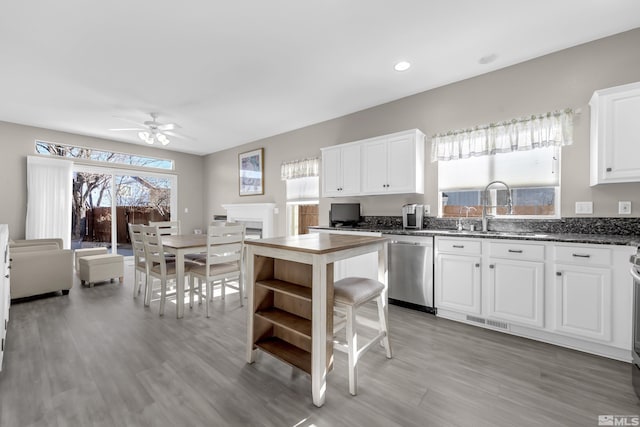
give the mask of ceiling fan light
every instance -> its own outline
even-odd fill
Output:
[[[139,132],[138,134],[139,138],[149,144],[153,144],[154,142],[154,138],[148,133],[150,132]]]
[[[161,144],[166,146],[170,141],[164,134],[160,133],[156,135],[156,138]]]

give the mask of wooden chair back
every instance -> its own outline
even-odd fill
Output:
[[[160,266],[160,271],[161,275],[166,277],[167,274],[166,263],[161,236],[159,233],[159,228],[156,226],[143,226],[142,233],[144,245],[145,258],[150,268],[151,267]],[[153,269],[149,272],[154,275]]]
[[[181,234],[181,228],[180,221],[150,221],[148,226],[154,226],[158,228],[158,232],[160,236],[177,235]]]
[[[216,264],[233,263],[237,264],[237,271],[242,270],[244,249],[244,233],[245,235],[244,225],[240,225],[235,223],[227,223],[223,225],[209,225],[207,232],[207,276],[210,276],[209,270],[211,266],[215,266]]]

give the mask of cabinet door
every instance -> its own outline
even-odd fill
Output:
[[[435,276],[435,293],[436,307],[471,314],[481,314],[481,294],[480,289],[481,283],[480,266],[481,260],[480,256],[471,256],[447,254],[440,254],[437,256]]]
[[[595,340],[608,342],[611,338],[612,312],[611,305],[612,301],[611,270],[607,268],[596,268],[592,267],[564,265],[558,264],[556,268],[555,297],[555,330],[562,333]]]
[[[333,148],[329,149],[322,150],[322,179],[323,197],[334,197],[340,195],[340,191],[342,178],[341,167],[341,148]]]
[[[529,326],[544,327],[544,262],[501,259],[489,259],[489,282],[487,286],[489,304],[488,311],[488,317]]]
[[[368,141],[362,145],[363,177],[362,188],[364,194],[377,194],[386,193],[388,184],[387,171],[388,164],[387,153],[387,143],[385,139],[374,141]]]
[[[416,160],[415,139],[413,135],[407,135],[388,140],[388,166],[387,173],[388,179],[386,191],[392,193],[411,193],[416,192]]]
[[[606,89],[595,93],[590,103],[592,109],[591,126],[591,143],[595,144],[597,148],[592,147],[592,156],[597,156],[596,161],[592,160],[592,172],[591,185],[603,183],[628,182],[640,182],[640,169],[637,160],[640,155],[640,144],[638,144],[638,136],[640,132],[640,82],[628,85]]]
[[[352,195],[359,195],[361,191],[361,145],[350,145],[341,149],[341,165],[340,170],[342,174],[341,195],[345,196]]]

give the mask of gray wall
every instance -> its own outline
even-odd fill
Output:
[[[1,149],[0,168],[0,222],[9,224],[10,238],[17,239],[24,238],[25,227],[27,191],[26,184],[26,157],[35,153],[35,139],[40,140],[103,149],[126,153],[146,155],[162,158],[169,158],[175,160],[175,169],[172,173],[178,176],[178,217],[182,222],[183,231],[190,232],[195,228],[202,228],[204,222],[202,217],[203,209],[203,157],[133,144],[128,144],[112,141],[3,122],[0,122],[0,145]],[[189,208],[189,213],[184,212],[185,208]]]
[[[283,235],[285,228],[285,189],[279,177],[281,162],[320,155],[319,148],[417,127],[428,135],[570,107],[583,110],[574,120],[574,144],[562,149],[562,217],[574,216],[575,201],[594,201],[594,217],[617,216],[617,200],[632,200],[633,216],[640,216],[640,184],[611,184],[589,187],[589,135],[590,113],[588,102],[595,90],[640,80],[640,28],[631,31],[565,50],[480,76],[415,95],[349,115],[210,155],[205,159],[205,219],[215,213],[224,214],[223,203],[242,203],[275,202],[280,209],[276,232]],[[350,199],[320,199],[320,224],[328,223],[328,206],[333,201],[359,201],[364,215],[399,215],[401,205],[410,202],[430,204],[433,212],[437,203],[437,164],[426,159],[425,164],[425,195],[359,197]],[[265,196],[238,197],[237,154],[258,147],[265,148]],[[430,153],[429,142],[425,152]]]

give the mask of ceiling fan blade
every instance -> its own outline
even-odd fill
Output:
[[[116,118],[138,126],[143,127],[146,129],[147,127],[145,124],[135,120],[123,117],[117,116],[113,116]]]
[[[157,126],[158,129],[162,131],[169,131],[180,128],[180,126],[174,123],[169,123],[167,124],[162,124]]]
[[[180,134],[174,132],[168,131],[164,131],[163,133],[170,136],[175,137],[182,139],[189,140],[195,140],[194,138],[186,135]]]
[[[109,131],[139,131],[148,130],[145,128],[111,128],[113,129],[109,129]]]

